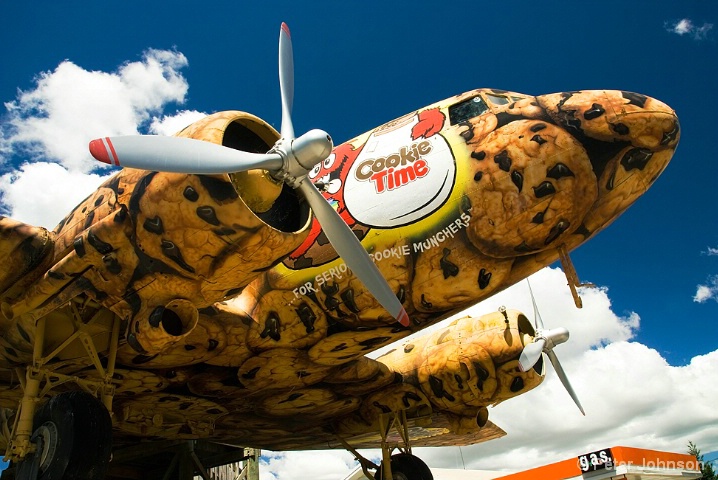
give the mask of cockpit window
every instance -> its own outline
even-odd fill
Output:
[[[474,97],[453,105],[449,107],[449,116],[451,125],[456,125],[478,116],[487,111],[488,111],[488,107],[480,96],[476,96]]]
[[[505,105],[509,103],[510,101],[508,97],[507,96],[495,94],[487,93],[486,96],[493,104],[498,105]]]

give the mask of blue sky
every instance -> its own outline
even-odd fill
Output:
[[[279,126],[280,108],[276,67],[279,24],[286,20],[293,33],[296,73],[294,123],[297,133],[312,128],[326,129],[339,142],[420,107],[474,88],[489,87],[534,94],[581,89],[619,89],[639,92],[662,100],[678,111],[683,137],[672,162],[650,191],[604,232],[571,255],[581,279],[607,288],[611,311],[621,317],[640,316],[640,327],[633,328],[632,340],[657,351],[670,366],[688,366],[694,357],[709,354],[718,347],[715,323],[718,318],[718,217],[715,206],[718,153],[714,116],[718,100],[718,25],[718,0],[562,2],[557,1],[409,2],[364,1],[184,2],[132,2],[1,2],[0,98],[7,105],[0,109],[0,213],[30,222],[38,216],[27,214],[32,194],[22,183],[21,164],[49,161],[63,165],[85,189],[91,171],[89,156],[73,163],[41,148],[27,153],[34,143],[20,140],[12,123],[46,115],[33,103],[19,113],[21,92],[35,92],[41,73],[51,74],[66,60],[86,71],[116,74],[121,66],[146,60],[148,48],[174,55],[172,71],[187,84],[182,92],[167,95],[135,117],[139,131],[148,132],[153,118],[166,120],[182,110],[206,112],[241,108]],[[114,111],[107,110],[102,121],[111,123]],[[178,87],[169,73],[163,72],[165,82]],[[714,369],[706,382],[718,383]],[[78,111],[73,121],[84,118],[84,111]]]

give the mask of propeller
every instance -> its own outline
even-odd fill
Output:
[[[531,286],[527,279],[534,310],[534,324],[536,332],[533,342],[525,346],[520,355],[519,360],[519,368],[522,372],[526,372],[534,366],[540,358],[542,353],[545,353],[548,357],[561,382],[583,415],[585,416],[585,412],[563,369],[556,355],[553,350],[555,346],[566,342],[569,338],[569,334],[568,330],[562,327],[551,329],[545,329],[542,319],[539,312]]]
[[[152,136],[118,136],[92,140],[89,145],[90,153],[98,160],[112,165],[158,171],[194,174],[213,174],[241,172],[256,169],[264,169],[300,192],[314,213],[329,241],[348,266],[384,308],[403,326],[409,326],[409,318],[404,308],[379,270],[353,232],[307,177],[310,170],[329,156],[333,147],[331,137],[324,131],[315,129],[295,138],[291,116],[294,94],[294,74],[292,42],[288,26],[282,22],[279,39],[279,72],[282,112],[280,138],[267,154],[250,153],[199,140],[176,137]]]

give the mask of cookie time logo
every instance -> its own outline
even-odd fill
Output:
[[[423,157],[431,152],[432,148],[429,141],[425,140],[406,147],[401,147],[399,152],[388,156],[365,160],[360,163],[354,174],[357,181],[371,181],[374,186],[376,193],[381,193],[401,187],[420,178],[427,176],[430,170],[428,163]]]
[[[351,216],[359,222],[369,226],[382,228],[406,225],[430,215],[444,204],[453,189],[456,172],[455,161],[447,141],[437,132],[425,138],[415,134],[419,116],[415,116],[396,128],[374,132],[367,140],[351,168],[346,180],[344,199]]]

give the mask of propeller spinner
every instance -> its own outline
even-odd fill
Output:
[[[563,369],[556,355],[553,351],[554,347],[569,340],[569,334],[568,330],[562,327],[551,329],[545,329],[544,325],[539,312],[532,289],[527,280],[534,311],[534,324],[536,332],[533,342],[525,346],[521,353],[519,360],[519,369],[524,372],[532,368],[538,362],[543,352],[547,355],[561,382],[583,415],[585,416],[585,412]]]
[[[281,138],[266,155],[241,151],[204,141],[177,137],[151,136],[128,136],[108,137],[91,141],[89,146],[91,155],[98,160],[112,165],[158,171],[195,174],[211,174],[240,172],[255,169],[264,169],[300,192],[312,209],[329,241],[348,266],[386,310],[403,326],[409,326],[409,318],[404,308],[353,232],[307,177],[310,170],[329,156],[333,147],[331,137],[323,130],[311,130],[295,139],[291,116],[294,92],[293,52],[289,28],[282,22],[279,40],[279,73],[282,109]]]

